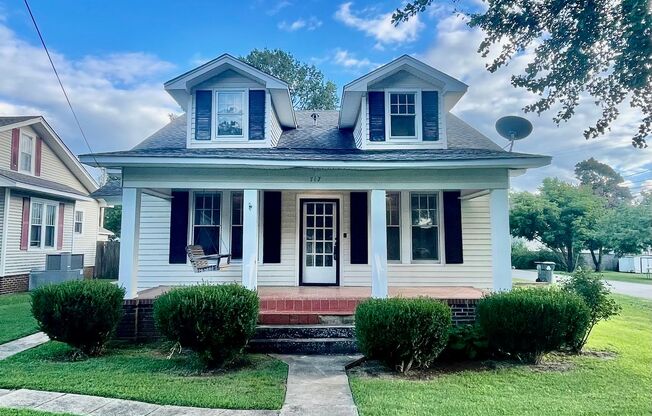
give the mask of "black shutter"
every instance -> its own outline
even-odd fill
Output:
[[[264,192],[264,200],[263,205],[264,209],[263,218],[263,263],[281,263],[281,192]]]
[[[173,191],[171,205],[170,228],[169,261],[170,264],[185,264],[187,257],[185,249],[188,243],[189,204],[189,191]]]
[[[463,258],[462,224],[460,191],[447,191],[443,193],[444,230],[445,238],[445,259],[447,264],[463,264]]]
[[[265,140],[265,90],[249,90],[249,140]]]
[[[368,204],[366,192],[351,192],[350,197],[350,240],[351,264],[368,264]]]
[[[439,140],[439,129],[438,91],[422,91],[422,111],[423,141],[435,141]]]
[[[195,105],[195,140],[211,140],[212,101],[212,91],[204,90],[196,90]]]
[[[385,141],[385,115],[384,92],[380,91],[372,91],[368,93],[369,115],[369,141]]]

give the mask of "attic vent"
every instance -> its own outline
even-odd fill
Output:
[[[313,119],[313,125],[317,126],[317,120],[319,117],[319,113],[318,115],[315,111],[315,113],[313,113],[309,116]]]

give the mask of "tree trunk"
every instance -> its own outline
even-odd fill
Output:
[[[569,272],[573,272],[575,268],[574,254],[572,246],[568,247],[567,248],[567,271]]]
[[[597,256],[596,258],[595,250],[592,248],[589,249],[594,265],[594,268],[596,272],[598,272],[600,267],[601,257],[601,253],[598,258]]]

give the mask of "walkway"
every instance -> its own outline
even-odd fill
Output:
[[[26,350],[38,346],[50,340],[44,333],[40,332],[0,345],[0,360],[3,360],[9,357]]]

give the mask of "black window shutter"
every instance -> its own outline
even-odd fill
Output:
[[[445,258],[447,264],[463,264],[463,250],[462,227],[461,204],[460,195],[460,191],[447,191],[443,193],[444,230],[445,238]]]
[[[196,90],[195,105],[195,140],[211,140],[212,101],[212,91],[206,90]]]
[[[189,191],[172,191],[170,226],[169,264],[185,264],[187,257],[185,249],[188,243],[189,204]]]
[[[249,140],[265,140],[265,90],[249,90]]]
[[[270,191],[264,193],[264,200],[263,205],[264,209],[263,218],[263,263],[281,263],[281,192]]]
[[[368,264],[368,204],[366,192],[351,192],[350,197],[350,228],[351,264]]]
[[[384,92],[380,91],[372,91],[368,93],[369,117],[369,141],[385,141],[385,115]]]
[[[422,91],[422,113],[423,141],[435,141],[439,140],[439,129],[438,91]]]

